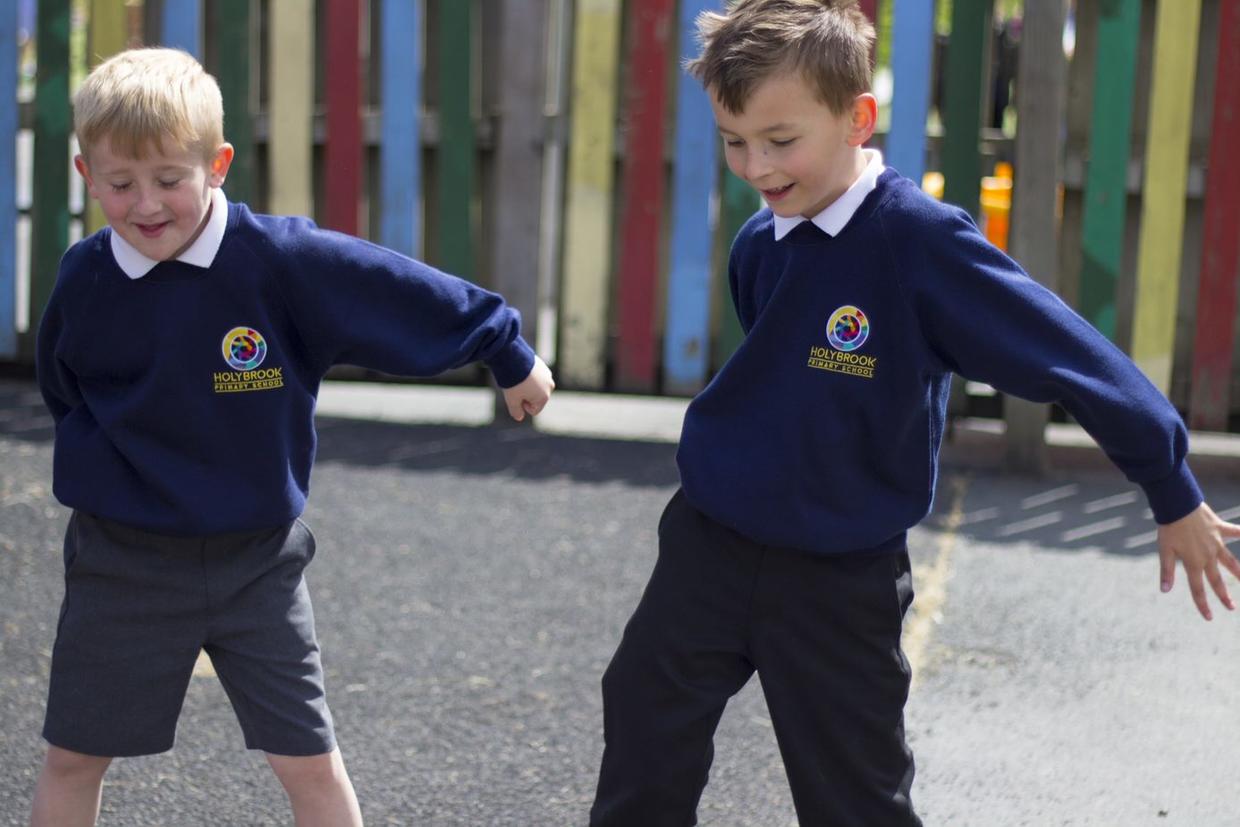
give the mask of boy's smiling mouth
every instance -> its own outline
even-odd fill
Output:
[[[783,198],[795,184],[788,184],[781,187],[770,189],[765,189],[761,190],[763,197],[768,201],[777,201]]]
[[[135,225],[144,236],[151,237],[156,237],[160,235],[169,222],[162,222],[153,224],[136,223]]]

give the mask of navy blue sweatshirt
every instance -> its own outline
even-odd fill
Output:
[[[1177,412],[1122,352],[981,235],[966,212],[936,201],[890,169],[835,238],[806,221],[775,242],[772,212],[763,208],[744,225],[734,243],[729,263],[733,300],[747,338],[687,411],[677,458],[685,496],[697,509],[757,542],[824,553],[903,548],[907,530],[927,515],[933,499],[951,373],[990,384],[1001,391],[1038,402],[1062,404],[1129,478],[1143,488],[1158,523],[1185,517],[1203,498],[1186,463],[1187,432]]]
[[[243,205],[231,204],[221,247],[209,269],[167,260],[136,281],[124,275],[111,252],[107,227],[67,251],[38,334],[37,367],[42,392],[56,423],[53,493],[66,506],[163,534],[203,535],[272,527],[296,518],[304,508],[316,445],[313,416],[320,380],[331,365],[349,363],[394,374],[427,376],[480,359],[504,388],[521,382],[532,369],[534,354],[519,335],[519,316],[499,296],[366,241],[319,229],[308,219],[254,215]]]

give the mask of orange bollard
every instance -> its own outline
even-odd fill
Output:
[[[995,167],[995,175],[982,178],[981,194],[981,228],[986,238],[999,249],[1007,251],[1010,220],[1012,180],[1013,171],[1011,165],[1005,162],[998,162]]]

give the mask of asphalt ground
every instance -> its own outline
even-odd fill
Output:
[[[656,521],[676,485],[673,444],[634,436],[640,415],[605,397],[594,412],[630,433],[626,440],[572,436],[524,428],[412,424],[320,416],[320,448],[306,520],[317,534],[319,551],[308,573],[338,735],[369,825],[580,825],[585,823],[602,746],[599,680],[654,563]],[[1221,611],[1209,625],[1198,618],[1181,581],[1172,595],[1159,595],[1151,527],[1134,489],[1089,449],[1057,446],[1050,475],[1037,479],[1000,474],[1001,443],[981,429],[962,429],[948,448],[935,513],[910,535],[918,595],[906,626],[906,648],[917,674],[906,717],[919,769],[913,797],[927,825],[1239,825],[1236,687],[1240,685],[1240,618]],[[62,581],[60,545],[67,512],[50,495],[51,427],[32,384],[3,380],[0,396],[0,825],[24,825],[43,747],[39,734]],[[223,690],[206,668],[192,680],[172,753],[115,762],[105,781],[102,825],[271,825],[291,823],[283,794],[260,755],[246,751]],[[729,706],[717,736],[715,765],[698,814],[703,825],[796,825],[767,711],[756,679]],[[1224,455],[1194,459],[1215,509],[1240,514],[1240,460]],[[607,431],[595,421],[577,432]]]

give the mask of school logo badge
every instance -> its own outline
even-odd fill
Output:
[[[249,327],[235,327],[226,334],[222,343],[223,357],[230,366],[239,371],[246,371],[256,369],[265,359],[267,351],[267,344],[259,332]]]
[[[859,349],[868,339],[870,332],[870,325],[865,313],[855,306],[847,305],[839,308],[832,314],[826,326],[826,333],[829,343],[837,350],[849,352]]]
[[[222,340],[221,347],[223,359],[233,371],[216,372],[212,375],[215,393],[232,393],[249,391],[268,390],[283,387],[282,367],[258,369],[268,355],[268,343],[257,330],[247,326],[238,326],[229,330]]]
[[[865,313],[857,306],[845,305],[836,309],[829,318],[825,327],[825,334],[830,348],[819,345],[811,346],[807,365],[812,368],[869,379],[874,377],[878,361],[877,357],[862,355],[856,352],[864,345],[871,335],[871,324]]]

